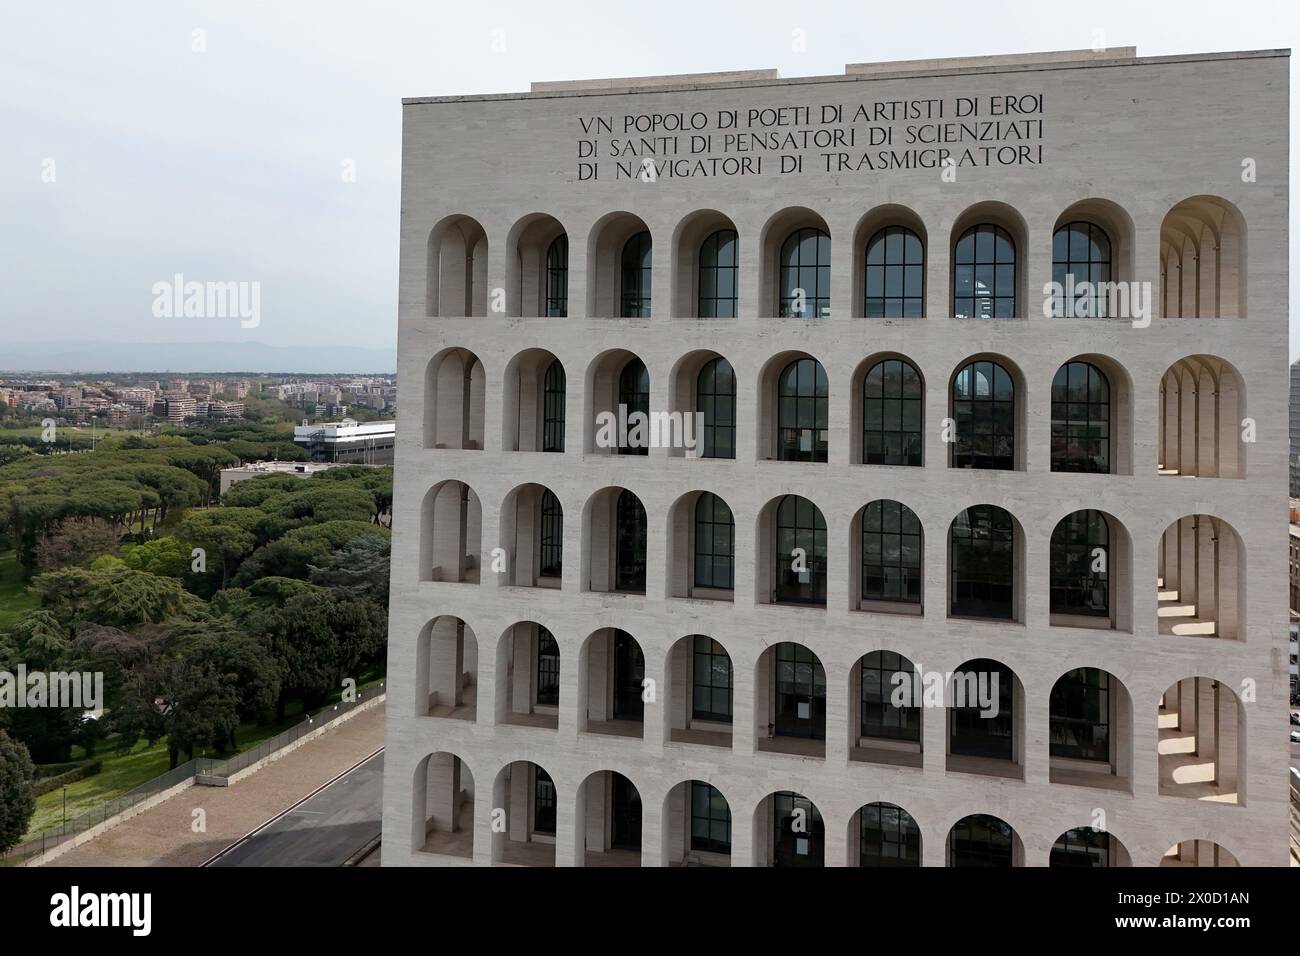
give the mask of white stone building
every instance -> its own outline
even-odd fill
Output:
[[[843,76],[779,79],[773,71],[537,84],[529,93],[404,101],[399,373],[383,860],[391,864],[678,865],[1285,865],[1286,857],[1286,565],[1275,527],[1287,476],[1288,51],[1141,58],[1125,50],[848,66]],[[704,413],[698,447],[605,448],[599,419],[622,412]]]

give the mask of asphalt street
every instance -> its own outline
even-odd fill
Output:
[[[306,801],[242,841],[209,866],[264,866],[337,867],[381,833],[383,755],[382,751],[332,783]]]

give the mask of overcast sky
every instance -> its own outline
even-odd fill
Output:
[[[642,75],[776,67],[785,76],[835,74],[849,62],[1088,48],[1100,29],[1108,46],[1136,45],[1140,55],[1293,47],[1300,19],[1296,0],[1238,3],[1159,2],[863,2],[667,0],[584,3],[547,0],[526,3],[237,0],[132,2],[8,1],[0,25],[0,340],[174,342],[252,339],[276,345],[313,343],[391,348],[395,345],[401,96],[520,91],[533,80]],[[234,321],[156,318],[151,286],[177,273],[200,279],[257,279],[261,284],[261,325],[247,330]],[[1291,355],[1300,353],[1295,287],[1300,275],[1293,241]],[[795,28],[806,30],[807,50],[791,51]],[[355,182],[344,182],[344,162],[355,163]]]

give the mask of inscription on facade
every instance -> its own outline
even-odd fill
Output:
[[[878,173],[898,170],[1043,165],[1043,93],[1025,92],[982,96],[778,106],[696,111],[578,115],[576,151],[578,181],[639,180],[831,173]]]

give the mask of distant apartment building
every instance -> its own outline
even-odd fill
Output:
[[[107,413],[110,426],[114,428],[123,428],[130,427],[139,415],[139,411],[131,405],[123,402],[118,402],[108,406]]]
[[[233,402],[214,399],[213,400],[197,402],[195,408],[195,416],[199,418],[216,419],[236,419],[243,416],[246,405],[242,402]]]
[[[153,407],[153,415],[157,418],[163,418],[173,423],[182,423],[187,419],[195,417],[197,413],[197,404],[194,398],[187,395],[165,395],[155,399]]]
[[[126,404],[138,412],[143,413],[151,411],[155,400],[155,391],[149,388],[139,387],[130,387],[117,390],[116,394],[119,401]]]
[[[83,389],[76,387],[54,390],[49,394],[58,409],[67,409],[77,407],[82,403],[83,395]]]
[[[1300,506],[1300,502],[1293,498],[1290,505],[1289,528],[1289,607],[1293,613],[1300,612]]]
[[[1300,359],[1289,367],[1289,492],[1292,497],[1300,497]]]
[[[18,398],[17,407],[22,410],[33,413],[58,412],[59,408],[54,401],[45,395],[26,393]]]

